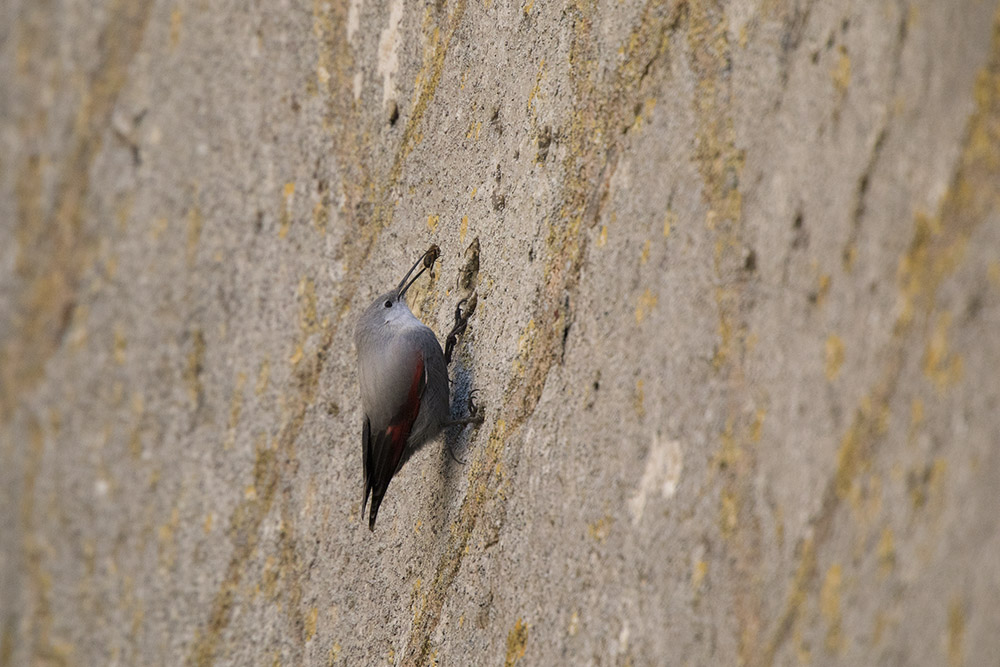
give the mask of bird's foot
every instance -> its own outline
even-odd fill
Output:
[[[450,365],[454,348],[457,343],[458,339],[465,331],[468,325],[468,320],[475,311],[477,303],[477,295],[473,294],[472,298],[467,298],[460,300],[456,306],[455,315],[455,323],[452,329],[446,337],[445,354],[445,363]],[[468,305],[463,313],[462,305],[468,303]]]
[[[467,402],[467,407],[469,412],[469,416],[464,418],[446,421],[444,426],[467,425],[472,424],[477,425],[482,424],[485,419],[485,407],[476,404],[474,397],[477,390],[473,390],[469,395]]]
[[[467,405],[469,413],[468,417],[445,422],[445,427],[458,425],[463,426],[472,424],[477,426],[483,423],[485,419],[485,406],[477,405],[474,400],[474,396],[477,390],[473,390],[470,394],[467,401]],[[467,462],[458,458],[455,454],[451,446],[449,444],[448,449],[451,458],[459,464],[463,465]]]

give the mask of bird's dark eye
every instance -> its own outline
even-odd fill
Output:
[[[384,303],[385,308],[389,308],[393,305],[392,304],[391,300],[386,300]]]

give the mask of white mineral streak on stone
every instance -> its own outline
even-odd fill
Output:
[[[398,58],[397,51],[399,43],[399,26],[401,22],[403,10],[402,0],[393,0],[390,10],[388,26],[382,31],[379,43],[377,72],[383,76],[383,106],[395,96],[395,86],[394,77],[398,69]]]
[[[636,493],[629,502],[629,509],[632,515],[633,525],[637,525],[641,519],[649,495],[659,488],[661,496],[666,499],[671,498],[676,492],[683,467],[683,453],[679,442],[675,440],[661,442],[658,437],[654,437],[647,459],[645,468]]]
[[[359,70],[355,74],[353,78],[353,89],[354,99],[356,100],[360,99],[361,94],[362,90],[363,80],[363,72]]]
[[[353,38],[359,27],[360,21],[360,10],[364,0],[350,0],[347,19],[347,38],[349,42],[353,43]]]

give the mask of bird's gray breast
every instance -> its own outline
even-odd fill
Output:
[[[443,385],[447,391],[447,373],[440,346],[431,330],[423,324],[417,326],[407,326],[380,341],[359,341],[359,365],[362,405],[375,430],[383,428],[397,415],[407,399],[414,383],[418,360],[423,359],[426,384],[420,413],[425,412],[425,408],[436,414],[440,412],[440,385],[443,377]],[[447,395],[444,399],[444,411],[447,415]]]

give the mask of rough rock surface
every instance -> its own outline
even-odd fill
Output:
[[[1000,334],[1000,21],[994,1],[638,0],[210,3],[203,0],[7,0],[0,9],[0,454],[0,664],[214,664],[998,664],[1000,660]],[[360,409],[352,339],[353,319],[432,242],[443,249],[437,274],[411,291],[412,307],[443,336],[457,300],[475,290],[479,304],[454,367],[456,406],[472,386],[487,407],[487,422],[424,447],[393,480],[373,534],[361,519]]]

